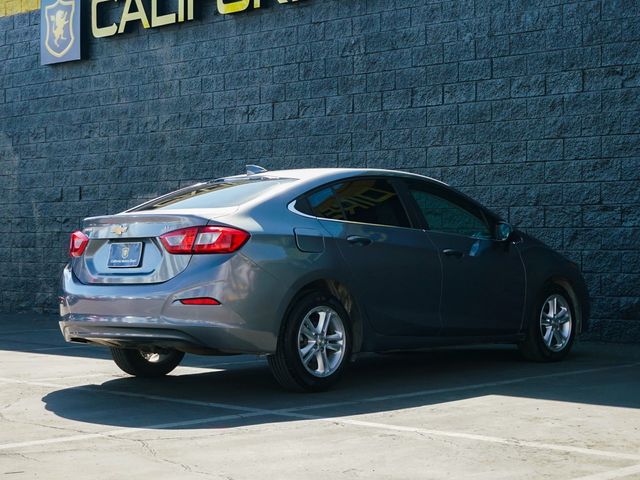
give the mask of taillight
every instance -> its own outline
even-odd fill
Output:
[[[247,232],[230,227],[212,226],[201,226],[199,227],[191,227],[173,231],[162,235],[160,239],[165,248],[169,253],[176,254],[197,254],[220,253],[231,253],[236,251],[246,243],[250,236]]]
[[[69,252],[70,256],[74,257],[78,257],[82,256],[89,242],[89,237],[81,231],[74,231],[71,235],[70,241]]]
[[[174,254],[185,254],[192,253],[192,248],[198,233],[198,227],[193,227],[172,231],[160,236],[160,239],[167,251]]]

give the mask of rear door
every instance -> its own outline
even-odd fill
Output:
[[[402,202],[391,180],[371,177],[344,182],[317,191],[308,196],[309,206],[327,230],[331,232],[352,275],[354,288],[362,306],[376,331],[382,334],[396,336],[419,335],[437,335],[441,327],[439,312],[441,281],[441,270],[438,252],[422,231],[413,229]]]
[[[508,242],[496,241],[493,237],[494,225],[479,207],[453,191],[429,182],[417,180],[406,180],[410,199],[424,219],[427,230],[426,234],[437,248],[442,260],[443,270],[443,287],[441,309],[444,335],[490,335],[516,333],[520,326],[525,297],[525,272],[517,246]]]

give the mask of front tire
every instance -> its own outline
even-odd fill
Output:
[[[576,333],[576,325],[575,309],[569,296],[564,289],[556,285],[549,285],[543,289],[539,295],[530,319],[525,340],[519,347],[521,352],[526,359],[539,362],[547,362],[560,361],[568,355],[572,348]]]
[[[173,350],[154,352],[150,352],[134,349],[110,348],[113,359],[117,366],[126,373],[134,376],[151,378],[164,376],[175,369],[181,363],[185,353]]]
[[[348,314],[338,300],[332,296],[320,291],[315,291],[300,297],[294,304],[285,320],[285,324],[279,339],[276,354],[268,356],[268,363],[273,374],[280,385],[289,390],[298,391],[320,391],[328,389],[340,379],[348,363],[351,352],[351,332]]]

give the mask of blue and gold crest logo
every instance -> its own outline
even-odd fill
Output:
[[[48,64],[80,59],[79,10],[79,0],[43,0],[41,6],[41,64]]]

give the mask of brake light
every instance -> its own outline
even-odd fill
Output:
[[[219,301],[213,298],[207,297],[198,297],[194,298],[183,299],[179,300],[181,304],[186,305],[220,305]]]
[[[193,245],[198,233],[198,227],[193,227],[172,231],[160,236],[160,239],[167,251],[174,254],[183,254],[192,253]]]
[[[70,256],[74,257],[78,257],[82,256],[89,242],[88,236],[81,231],[77,230],[79,231],[75,231],[71,234],[70,241],[69,252]]]
[[[198,227],[190,227],[169,232],[159,237],[167,252],[174,254],[197,254],[220,253],[231,253],[236,251],[243,246],[250,237],[248,233],[244,231],[230,227],[212,226],[202,226]]]

